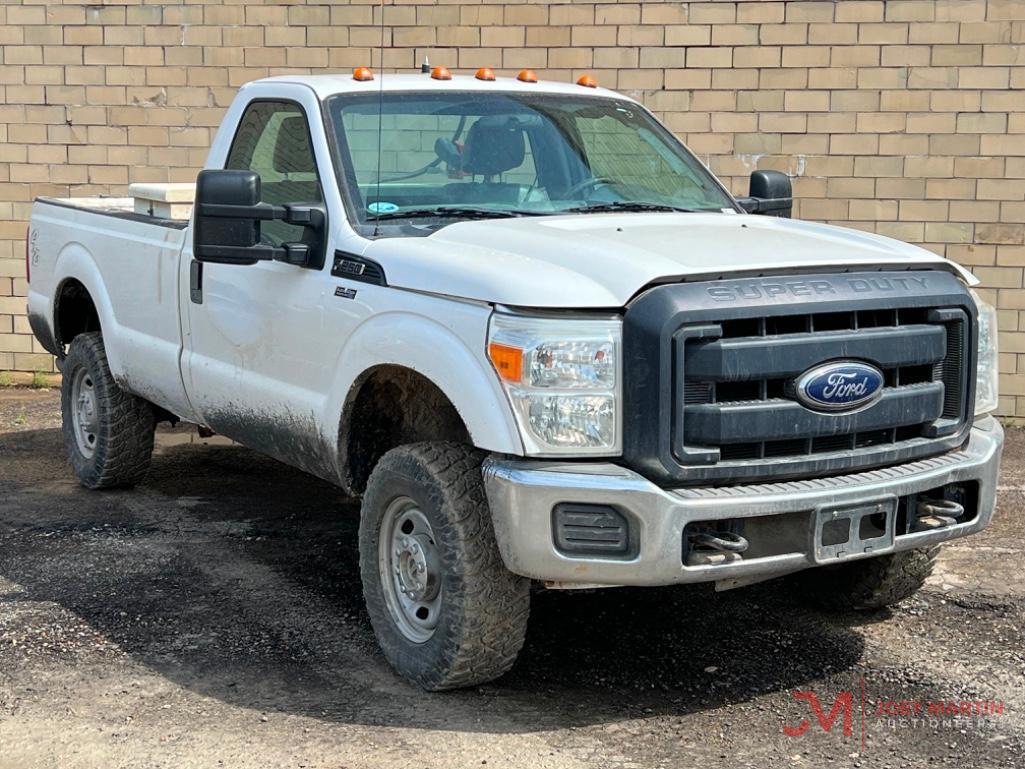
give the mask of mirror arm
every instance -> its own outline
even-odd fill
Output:
[[[236,264],[245,262],[252,263],[259,261],[276,261],[299,266],[308,266],[310,258],[310,250],[307,244],[295,242],[296,243],[284,243],[280,246],[259,245],[250,247],[230,246],[208,247],[208,254],[203,261]]]
[[[792,198],[767,198],[743,197],[741,198],[736,198],[737,203],[748,213],[758,213],[765,210],[777,210],[778,208],[792,204]]]
[[[322,204],[299,203],[301,204],[286,204],[282,207],[282,219],[289,224],[312,227],[318,232],[322,231],[326,220],[326,215]]]
[[[311,250],[307,244],[295,242],[284,243],[279,247],[274,248],[275,253],[272,259],[285,263],[303,267],[310,266]]]
[[[279,220],[291,225],[308,226],[321,229],[325,220],[325,214],[322,206],[318,204],[294,204],[276,205],[262,202],[251,206],[242,205],[202,203],[198,206],[200,215],[218,218],[228,218],[267,221]]]
[[[759,204],[760,202],[758,198],[747,196],[749,197],[739,197],[735,198],[738,205],[747,213],[757,213],[759,209]]]
[[[205,252],[202,261],[214,263],[241,264],[253,264],[259,261],[276,259],[283,253],[283,249],[271,246],[262,245],[250,246],[209,245],[204,248]]]
[[[259,203],[251,206],[242,205],[202,203],[198,205],[200,215],[210,217],[255,220],[265,221],[285,219],[286,215],[285,207],[277,206],[266,203]]]

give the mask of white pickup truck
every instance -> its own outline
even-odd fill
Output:
[[[145,479],[156,422],[187,420],[361,495],[360,558],[367,607],[384,655],[401,674],[431,690],[491,680],[511,667],[523,642],[532,583],[558,588],[714,582],[721,590],[784,575],[802,596],[854,608],[878,607],[905,598],[925,580],[941,542],[981,530],[992,515],[1003,436],[996,419],[995,311],[971,290],[972,275],[928,251],[869,233],[790,220],[790,181],[783,173],[753,173],[750,197],[736,199],[640,103],[590,83],[541,83],[527,71],[518,76],[374,75],[363,68],[350,75],[276,77],[244,85],[225,117],[196,186],[191,219],[159,218],[129,199],[38,199],[33,208],[27,245],[30,321],[36,337],[61,362],[65,441],[73,469],[87,488],[130,486]]]

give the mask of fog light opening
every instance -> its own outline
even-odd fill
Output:
[[[637,554],[637,528],[622,511],[612,506],[580,503],[560,503],[552,509],[553,540],[557,550],[566,556],[626,559]]]

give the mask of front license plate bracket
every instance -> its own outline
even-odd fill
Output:
[[[898,500],[894,495],[859,503],[821,507],[816,510],[813,537],[813,550],[816,563],[829,563],[877,555],[891,551],[894,546],[894,534]]]

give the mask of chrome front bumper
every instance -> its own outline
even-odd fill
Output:
[[[971,521],[936,530],[898,535],[890,552],[915,548],[974,533],[988,525],[994,509],[1003,433],[995,419],[987,418],[974,425],[968,443],[963,449],[913,463],[837,477],[729,487],[664,490],[632,471],[610,463],[582,464],[491,458],[485,462],[484,477],[498,544],[506,566],[514,573],[566,587],[577,585],[657,585],[721,580],[724,586],[756,581],[816,565],[812,532],[815,510],[925,492],[947,484],[978,481],[978,513]],[[807,512],[809,532],[804,546],[791,552],[712,565],[690,566],[683,565],[683,532],[687,523]],[[554,546],[553,509],[558,503],[608,504],[626,513],[639,529],[636,554],[627,558],[565,555]]]

